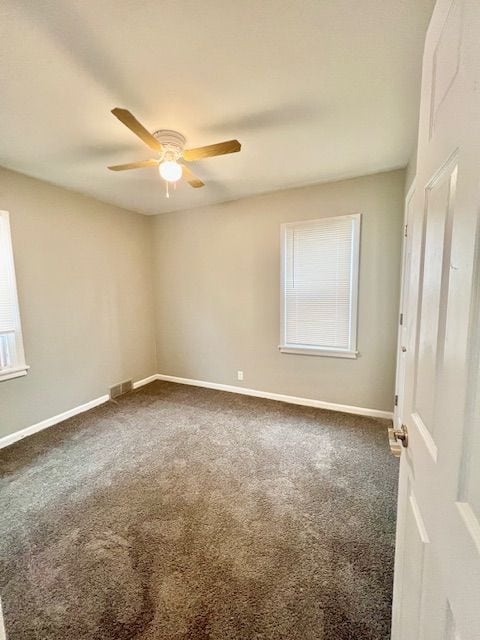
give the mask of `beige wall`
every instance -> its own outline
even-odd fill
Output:
[[[16,270],[27,363],[31,368],[26,377],[0,382],[0,436],[19,430],[105,394],[111,384],[127,378],[140,379],[156,372],[151,252],[150,219],[0,168],[0,208],[10,211]]]
[[[394,377],[405,171],[396,171],[349,180],[283,191],[224,204],[158,216],[154,220],[154,245],[158,366],[161,373],[219,383],[239,385],[255,389],[374,409],[391,410],[393,405]],[[363,213],[362,228],[358,336],[359,359],[354,360],[279,353],[279,250],[280,224],[284,222],[345,214],[356,212]],[[237,381],[237,369],[244,370],[245,379],[243,383]]]

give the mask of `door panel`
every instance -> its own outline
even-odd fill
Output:
[[[437,372],[442,363],[444,334],[444,323],[448,292],[448,277],[450,265],[450,251],[457,167],[455,163],[448,163],[446,167],[442,167],[426,188],[425,197],[425,211],[423,248],[423,273],[419,319],[414,410],[432,435],[435,428],[435,400],[437,388]]]
[[[421,613],[422,585],[424,572],[425,548],[429,541],[421,513],[410,483],[407,492],[408,498],[405,525],[405,547],[408,551],[404,557],[404,573],[410,576],[409,584],[404,584],[404,590],[402,594],[402,598],[404,605],[401,612],[400,624],[411,640],[416,640],[418,636],[418,629]]]
[[[442,104],[452,87],[459,70],[460,65],[460,61],[462,26],[463,19],[462,4],[459,0],[454,0],[450,5],[449,10],[435,48],[433,59],[432,72],[432,83],[431,116],[430,137],[434,132],[437,116],[441,108]]]
[[[461,501],[469,504],[476,518],[480,519],[480,466],[477,461],[480,460],[480,369],[478,345],[475,344],[472,367],[474,374],[469,382],[469,388],[467,428],[463,445],[459,497]],[[477,302],[474,317],[480,318],[480,310]]]

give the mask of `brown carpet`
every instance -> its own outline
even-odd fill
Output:
[[[76,417],[0,451],[1,478],[0,583],[8,640],[204,640],[382,640],[389,639],[397,465],[387,450],[386,421],[302,407],[158,381],[130,395]]]

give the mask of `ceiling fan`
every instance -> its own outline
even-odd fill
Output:
[[[194,188],[204,187],[204,183],[198,178],[194,174],[184,163],[221,155],[238,152],[242,149],[238,140],[231,140],[211,145],[184,150],[186,139],[181,133],[170,130],[160,130],[150,133],[127,109],[115,108],[110,112],[134,133],[150,148],[158,153],[158,157],[146,160],[125,164],[109,166],[108,170],[119,171],[149,167],[158,166],[160,175],[165,180],[167,188],[167,197],[169,197],[168,184],[175,183],[182,178]]]

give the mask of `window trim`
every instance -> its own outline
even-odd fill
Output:
[[[15,364],[7,369],[0,370],[0,382],[26,375],[29,369],[29,365],[26,365],[23,341],[17,285],[13,252],[13,243],[10,222],[10,215],[8,211],[0,210],[0,218],[4,219],[7,233],[7,242],[9,242],[10,250],[8,258],[8,266],[13,296],[15,304],[15,325],[14,330],[15,338]]]
[[[360,261],[361,213],[324,217],[286,223],[281,224],[280,237],[281,288],[280,293],[280,343],[278,348],[281,353],[303,355],[357,359],[359,353],[357,349],[358,300]],[[349,348],[343,349],[306,345],[290,344],[286,343],[286,313],[285,309],[286,303],[285,287],[286,275],[286,259],[287,255],[286,246],[287,230],[292,227],[296,227],[338,218],[348,218],[354,220],[353,231],[353,239],[351,287],[350,295],[351,305]]]

